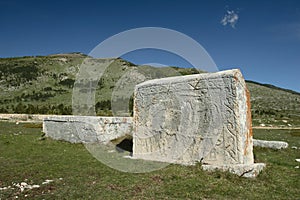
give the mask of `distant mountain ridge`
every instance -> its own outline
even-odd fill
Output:
[[[77,73],[83,61],[92,67],[97,67],[104,59],[99,59],[91,58],[81,53],[77,53],[58,54],[54,54],[47,56],[29,56],[13,58],[0,58],[0,113],[59,114],[72,114],[72,98],[73,86],[75,82]],[[252,113],[254,125],[266,124],[270,124],[282,126],[291,126],[300,125],[300,93],[290,90],[281,88],[268,84],[264,84],[251,81],[246,81],[251,94]],[[194,74],[199,72],[195,69],[175,67],[165,68],[156,68],[149,66],[139,66],[129,62],[120,58],[115,58],[110,66],[105,71],[98,83],[96,94],[95,108],[97,115],[112,115],[111,106],[111,97],[116,86],[120,80],[126,73],[136,78],[140,78],[139,72],[143,74],[143,80],[169,76]],[[120,95],[126,95],[125,93]]]
[[[300,92],[299,92],[292,90],[279,87],[275,86],[275,85],[263,83],[255,82],[257,81],[246,80],[246,82],[251,83],[252,83],[263,86],[273,89],[280,90],[291,93],[292,94],[300,95]]]

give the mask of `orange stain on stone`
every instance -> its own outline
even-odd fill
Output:
[[[251,139],[253,135],[252,126],[251,107],[250,98],[250,93],[248,89],[246,88],[245,87],[246,96],[247,100],[246,98],[247,108],[247,116],[246,118],[247,122],[247,126],[248,132],[246,134],[246,142],[244,151],[244,155],[247,155],[248,151],[247,153],[248,146],[250,143],[250,139]]]
[[[234,78],[236,82],[239,82],[239,77],[238,79],[237,74],[234,74]]]
[[[251,136],[253,136],[252,127],[252,123],[251,108],[250,97],[250,93],[248,89],[246,87],[247,106],[248,110],[247,111],[247,125],[249,129],[249,136],[253,137]]]

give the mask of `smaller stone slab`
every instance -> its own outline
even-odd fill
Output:
[[[73,143],[88,143],[101,142],[106,143],[113,140],[131,135],[132,125],[132,117],[108,117],[86,116],[58,116],[54,117],[48,117],[44,119],[43,124],[43,131],[47,136],[56,140],[62,140],[67,141]]]
[[[253,145],[255,146],[267,148],[276,149],[284,149],[288,147],[288,143],[287,142],[279,141],[269,141],[263,140],[253,139]]]

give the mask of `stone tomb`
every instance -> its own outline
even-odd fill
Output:
[[[189,165],[201,162],[204,170],[226,170],[244,177],[255,177],[264,167],[264,163],[254,163],[253,152],[253,144],[251,120],[250,97],[240,70],[229,70],[215,73],[209,73],[185,76],[157,79],[144,82],[135,87],[134,102],[134,117],[104,117],[82,116],[57,116],[45,118],[43,126],[46,136],[75,143],[81,142],[86,143],[98,142],[103,143],[108,143],[113,140],[118,141],[131,135],[133,141],[132,154],[133,158]]]
[[[229,70],[221,72],[166,78],[147,81],[136,86],[135,91],[134,105],[133,134],[133,157],[142,159],[151,160],[189,165],[201,162],[205,170],[213,170],[217,169],[228,170],[239,175],[250,177],[256,176],[265,164],[254,164],[253,151],[253,144],[251,120],[250,97],[244,80],[239,70]]]

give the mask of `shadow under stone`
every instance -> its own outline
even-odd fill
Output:
[[[133,149],[133,140],[131,139],[125,138],[125,139],[120,142],[120,143],[116,145],[116,150],[120,153],[124,152],[125,151],[130,152],[132,155]]]

